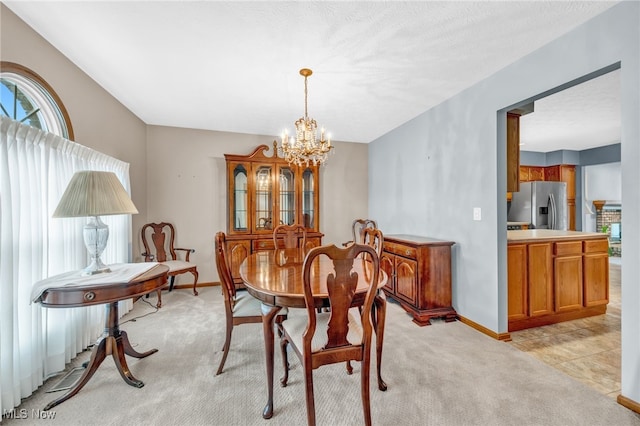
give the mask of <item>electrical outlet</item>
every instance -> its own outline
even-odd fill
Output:
[[[476,221],[480,221],[481,219],[481,208],[477,207],[474,207],[473,210],[473,220]]]

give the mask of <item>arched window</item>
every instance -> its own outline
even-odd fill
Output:
[[[60,99],[48,83],[37,74],[28,68],[14,63],[2,61],[0,65],[0,115],[55,134],[72,141],[74,137],[70,120],[66,110]]]

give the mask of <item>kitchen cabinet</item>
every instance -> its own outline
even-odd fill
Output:
[[[273,144],[273,156],[264,155],[270,148],[266,145],[261,145],[248,155],[225,154],[227,174],[227,247],[232,277],[237,288],[244,287],[239,272],[240,263],[250,254],[257,251],[273,249],[273,229],[279,224],[303,224],[307,230],[307,247],[320,246],[323,234],[319,232],[320,191],[319,166],[300,166],[288,164],[285,159],[278,156],[276,140]]]
[[[605,234],[568,231],[538,230],[529,231],[508,231],[508,330],[513,331],[606,313],[609,294],[608,240]]]
[[[544,167],[536,166],[520,166],[519,170],[519,174],[520,182],[539,181],[545,180]]]
[[[548,167],[521,165],[519,168],[519,174],[520,182],[539,181],[554,181],[565,182],[567,185],[567,208],[568,222],[567,224],[568,230],[575,230],[576,208],[576,202],[575,165],[560,164],[562,165],[546,166]],[[506,200],[510,201],[509,193]]]
[[[382,269],[388,274],[387,284],[382,288],[386,295],[398,301],[403,308],[412,316],[415,323],[422,326],[430,324],[431,318],[444,317],[446,322],[454,321],[458,315],[452,306],[451,293],[451,247],[453,242],[412,235],[385,235],[380,264]]]

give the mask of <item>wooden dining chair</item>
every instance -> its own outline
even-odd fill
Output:
[[[382,291],[378,289],[374,302],[374,306],[371,312],[374,329],[377,333],[376,338],[376,359],[378,386],[381,391],[387,391],[387,384],[382,380],[381,373],[381,367],[382,347],[384,328],[386,317],[386,300]],[[361,230],[362,243],[371,247],[375,250],[379,258],[382,256],[384,241],[383,233],[377,228],[366,227]],[[347,365],[348,371],[350,372],[350,365]]]
[[[146,262],[154,261],[165,265],[169,267],[168,277],[170,278],[169,292],[174,288],[175,276],[186,273],[190,273],[194,276],[193,289],[194,295],[198,295],[196,288],[198,277],[197,264],[190,262],[190,255],[196,251],[190,248],[179,248],[174,246],[175,238],[175,227],[170,223],[163,222],[159,223],[150,223],[146,224],[142,227],[141,234],[144,250],[142,254]],[[184,260],[180,259],[176,252],[185,252]]]
[[[370,313],[376,296],[377,285],[371,285],[364,296],[355,294],[359,276],[353,273],[354,262],[367,262],[358,255],[362,254],[369,256],[373,264],[370,269],[372,274],[371,283],[379,283],[379,259],[373,247],[359,244],[353,244],[343,249],[334,245],[312,248],[305,258],[303,265],[303,284],[307,315],[293,315],[282,323],[283,333],[281,341],[284,375],[281,381],[282,387],[287,385],[289,367],[286,348],[289,344],[302,363],[305,376],[305,384],[308,425],[315,425],[315,408],[313,382],[313,370],[325,365],[349,361],[361,361],[361,393],[365,424],[371,425],[370,394],[370,369],[371,343],[373,326]],[[328,312],[318,312],[314,302],[311,286],[314,262],[319,256],[326,256],[333,261],[335,272],[327,276],[326,284],[330,308]],[[359,316],[349,310],[354,307],[361,308]]]
[[[382,254],[383,247],[384,241],[384,237],[382,232],[378,228],[374,227],[367,227],[362,229],[361,234],[362,239],[360,243],[373,247],[379,258]]]
[[[363,238],[362,231],[368,228],[377,229],[377,221],[370,219],[355,219],[352,224],[352,240],[343,243],[343,247],[353,242],[361,244],[363,242]]]
[[[215,236],[215,260],[221,284],[224,301],[225,309],[226,326],[225,331],[225,342],[222,349],[223,355],[215,375],[219,375],[223,370],[230,347],[233,326],[250,323],[262,323],[261,303],[245,291],[237,291],[231,275],[226,250],[226,236],[224,232],[218,232]],[[287,309],[283,308],[275,319],[281,335],[281,324],[287,315]]]
[[[274,249],[283,248],[289,249],[296,248],[305,248],[306,244],[306,229],[304,226],[295,224],[293,225],[287,225],[281,224],[274,229],[273,233]]]

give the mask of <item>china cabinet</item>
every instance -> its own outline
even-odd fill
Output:
[[[256,251],[274,249],[273,230],[278,224],[302,224],[307,230],[306,247],[320,246],[323,234],[319,232],[319,165],[299,166],[287,163],[285,159],[278,156],[277,142],[273,141],[273,155],[264,155],[270,148],[266,145],[261,145],[248,155],[225,154],[227,173],[227,248],[232,276],[237,287],[243,287],[239,271],[240,264],[247,256]]]

